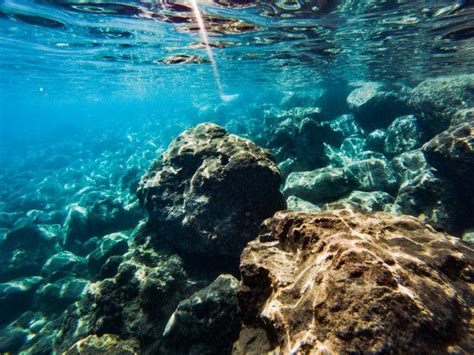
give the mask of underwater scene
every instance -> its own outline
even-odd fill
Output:
[[[474,354],[474,0],[0,0],[0,354]]]

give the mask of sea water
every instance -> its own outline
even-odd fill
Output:
[[[92,0],[0,0],[0,244],[0,352],[48,353],[58,348],[57,339],[67,313],[102,276],[92,271],[90,254],[102,247],[102,237],[120,232],[118,240],[129,240],[136,225],[147,216],[135,197],[138,182],[149,166],[181,132],[202,122],[213,122],[272,151],[282,174],[282,187],[290,208],[310,210],[340,206],[416,215],[461,237],[471,226],[449,218],[441,219],[428,215],[434,206],[407,206],[399,202],[400,174],[381,178],[367,167],[357,173],[362,185],[341,190],[341,184],[329,185],[318,196],[302,193],[297,184],[299,173],[340,167],[369,156],[381,164],[390,164],[400,153],[416,151],[435,134],[424,119],[423,126],[416,132],[420,112],[409,106],[411,91],[425,80],[442,77],[461,78],[474,74],[474,7],[472,1],[339,0],[236,1],[232,0],[134,1]],[[65,247],[63,241],[72,207],[104,211],[106,218],[82,243],[88,245],[81,250]],[[387,101],[364,108],[375,92],[402,94],[406,99]],[[472,108],[472,83],[462,90],[462,110]],[[386,134],[407,136],[403,142],[387,143]],[[390,131],[389,126],[397,117],[414,116],[401,122]],[[105,257],[127,253],[120,248]],[[163,314],[162,331],[171,314]],[[366,194],[351,196],[351,192],[361,190]]]

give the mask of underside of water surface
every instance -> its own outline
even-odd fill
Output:
[[[474,0],[417,0],[0,0],[0,353],[49,354],[193,354],[474,353],[474,51]]]

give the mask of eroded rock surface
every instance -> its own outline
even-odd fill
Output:
[[[473,325],[471,321],[474,302],[472,295],[474,284],[474,250],[461,240],[438,232],[413,217],[403,216],[398,217],[382,213],[357,213],[346,209],[329,212],[313,214],[293,212],[279,212],[262,224],[259,238],[249,243],[241,258],[242,279],[239,294],[239,301],[245,325],[239,340],[234,346],[235,351],[250,350],[256,343],[260,349],[272,350],[276,353],[442,353],[449,352],[472,353],[474,349]]]
[[[472,109],[474,106],[474,73],[468,75],[448,76],[425,80],[416,87],[412,92],[410,99],[411,104],[416,112],[420,114],[421,121],[426,129],[433,135],[441,132],[447,129],[451,125],[459,124],[467,117],[472,117]]]
[[[279,191],[281,177],[275,162],[270,154],[250,141],[228,133],[225,129],[214,124],[207,123],[199,125],[186,131],[171,143],[167,151],[151,165],[139,184],[138,193],[139,198],[149,212],[149,221],[156,229],[160,238],[165,238],[184,252],[212,255],[228,255],[237,257],[247,242],[256,235],[259,224],[278,210],[285,209],[285,202]]]

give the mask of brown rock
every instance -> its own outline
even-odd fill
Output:
[[[239,302],[244,320],[244,329],[234,347],[235,352],[256,347],[253,343],[268,339],[267,344],[259,344],[260,348],[272,349],[276,353],[444,353],[449,352],[474,353],[474,324],[471,320],[474,303],[474,250],[461,240],[438,232],[413,217],[388,215],[383,213],[357,213],[346,209],[324,213],[310,214],[295,212],[279,212],[263,223],[259,237],[245,248],[241,258],[242,280],[239,293]]]

